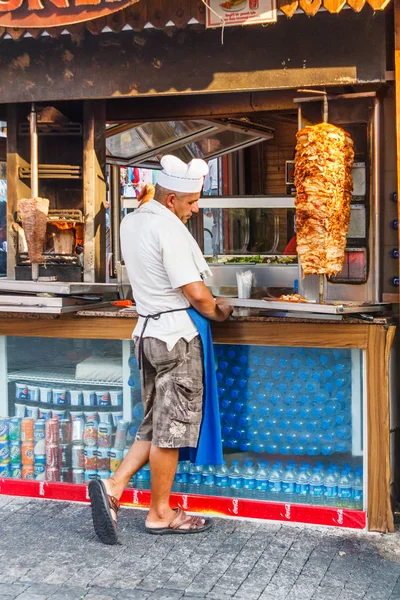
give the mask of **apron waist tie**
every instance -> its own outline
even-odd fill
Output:
[[[141,333],[139,337],[138,358],[138,366],[139,370],[142,370],[143,362],[143,352],[144,334],[147,326],[150,319],[157,320],[164,314],[166,314],[183,311],[187,311],[189,307],[185,307],[187,308],[171,309],[166,311],[162,311],[151,315],[140,315],[138,312],[138,316],[145,319],[145,321]],[[145,382],[145,376],[143,370],[143,386]]]

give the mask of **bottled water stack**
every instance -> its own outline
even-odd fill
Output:
[[[223,443],[226,449],[248,452],[302,456],[332,455],[336,453],[345,453],[351,450],[351,352],[345,349],[276,348],[224,345],[215,345]]]

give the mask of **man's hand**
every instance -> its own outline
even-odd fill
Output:
[[[227,319],[231,315],[233,311],[232,307],[222,304],[223,300],[219,299],[216,303],[216,301],[207,287],[203,282],[194,282],[181,287],[185,296],[192,306],[202,315],[209,319],[221,322]]]

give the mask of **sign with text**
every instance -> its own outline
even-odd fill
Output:
[[[101,17],[107,16],[139,1],[137,0],[0,0],[0,26],[4,27],[27,28],[43,28],[56,27],[74,24],[95,19]]]
[[[267,23],[273,23],[277,21],[277,17],[276,0],[207,0],[206,27],[213,28],[225,26],[251,25]]]

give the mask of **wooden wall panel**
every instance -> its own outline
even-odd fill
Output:
[[[367,370],[367,379],[368,453],[368,516],[369,530],[381,532],[394,532],[394,523],[390,497],[390,409],[389,386],[389,358],[395,332],[395,327],[377,327],[368,329]]]

